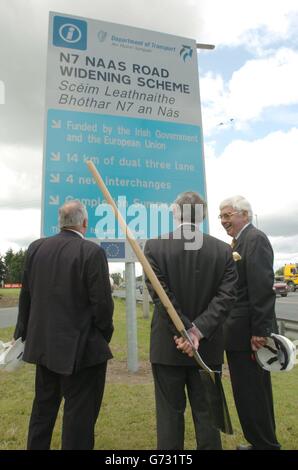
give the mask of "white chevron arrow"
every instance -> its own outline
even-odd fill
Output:
[[[56,120],[52,119],[52,122],[51,127],[53,128],[57,128],[55,129],[61,128],[61,120]]]
[[[49,196],[49,204],[52,205],[59,205],[59,196],[57,195],[55,196]]]
[[[58,173],[56,174],[50,174],[50,182],[53,183],[59,183],[60,181],[60,174]]]
[[[60,161],[61,157],[60,152],[51,152],[51,158],[49,158],[53,161]]]

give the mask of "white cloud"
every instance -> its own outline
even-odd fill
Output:
[[[211,72],[208,73],[200,77],[200,90],[202,111],[203,127],[204,133],[207,137],[216,129],[220,122],[225,121],[227,117],[226,103],[227,99],[227,88],[222,77],[218,74],[214,74]]]
[[[274,249],[274,268],[275,270],[281,267],[285,264],[294,263],[298,263],[298,253],[297,249],[298,245],[298,235],[291,237],[284,238],[286,237],[269,237],[272,245]]]
[[[298,98],[297,76],[298,68],[298,53],[288,49],[279,49],[274,55],[269,58],[253,60],[248,61],[242,68],[234,73],[229,83],[229,90],[227,100],[227,114],[242,120],[247,120],[256,118],[261,115],[263,109],[272,106],[298,104]]]
[[[279,131],[269,134],[265,138],[256,140],[250,142],[241,140],[235,141],[226,147],[222,155],[215,157],[212,146],[207,153],[206,160],[206,171],[211,234],[229,242],[229,238],[225,233],[217,217],[219,211],[218,206],[222,200],[233,195],[240,194],[247,198],[252,205],[253,210],[257,217],[259,227],[270,230],[267,235],[272,235],[273,246],[281,258],[281,250],[288,254],[292,251],[292,258],[296,250],[291,250],[291,243],[298,238],[298,194],[296,190],[296,177],[298,170],[297,150],[298,146],[298,128],[294,128],[286,132]],[[275,215],[275,224],[280,224],[278,232],[279,237],[274,237],[277,228],[267,222]],[[291,240],[287,235],[291,235]]]
[[[237,140],[228,145],[220,156],[206,158],[207,174],[207,185],[210,199],[215,194],[218,199],[227,197],[233,194],[244,193],[250,200],[256,212],[261,215],[261,213],[269,214],[283,209],[287,211],[298,207],[298,194],[296,190],[296,176],[291,178],[291,174],[296,175],[298,171],[297,149],[298,145],[298,128],[294,128],[287,132],[280,131],[269,134],[265,138],[252,141]]]
[[[40,236],[40,209],[18,209],[14,210],[0,209],[1,231],[1,236],[0,253],[4,254],[10,247],[15,251],[21,248],[27,248],[29,243]]]
[[[267,44],[277,40],[288,38],[290,34],[294,33],[292,26],[292,21],[298,19],[293,16],[294,11],[297,13],[298,7],[296,0],[271,0],[270,2],[257,0],[244,1],[234,0],[206,0],[200,3],[202,8],[202,15],[204,19],[203,34],[206,41],[218,45],[226,45],[233,46],[246,45],[250,47],[252,38],[251,33],[252,29],[254,33],[253,37],[256,43],[259,32],[257,30],[262,29],[262,40],[265,34]]]
[[[1,157],[0,166],[0,208],[30,208],[40,206],[41,194],[42,152],[34,148],[9,145],[0,145],[0,153]]]
[[[270,237],[273,244],[274,244],[275,248],[278,253],[283,253],[284,259],[287,260],[294,257],[297,259],[298,257],[298,234],[295,235],[287,238],[281,236],[277,237]]]
[[[208,136],[215,128],[222,131],[225,127],[217,128],[220,122],[229,123],[229,118],[234,118],[234,127],[242,128],[251,121],[260,119],[263,111],[272,107],[291,105],[298,103],[297,73],[298,69],[298,52],[283,48],[278,50],[269,57],[247,61],[240,69],[234,72],[229,82],[225,83],[220,75],[207,74],[201,78],[200,85],[203,108],[202,112],[203,116],[204,130]]]

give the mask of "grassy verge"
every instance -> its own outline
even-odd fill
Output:
[[[11,307],[18,305],[18,301],[20,292],[20,288],[14,288],[10,289],[6,288],[7,289],[0,288],[0,308]]]
[[[140,365],[140,371],[134,374],[126,371],[126,336],[125,305],[124,301],[116,299],[115,304],[115,331],[111,345],[115,359],[110,362],[106,388],[100,415],[96,427],[96,441],[95,448],[108,450],[137,449],[155,449],[155,416],[154,393],[152,379],[148,364],[150,321],[142,318],[141,306],[138,306],[138,346]],[[0,373],[1,400],[0,405],[0,450],[9,449],[25,449],[27,430],[31,410],[34,388],[34,366],[27,364],[12,374]],[[277,373],[272,375],[275,401],[276,420],[278,437],[284,449],[298,449],[297,397],[298,367],[289,373]],[[229,378],[224,376],[223,382],[235,432],[233,436],[223,436],[223,445],[225,449],[234,449],[243,439],[232,396]],[[194,435],[190,411],[188,406],[186,414],[185,449],[195,449]],[[61,409],[55,428],[52,443],[52,448],[59,449],[60,445],[61,421]],[[13,328],[0,329],[0,340],[7,340],[11,338]]]

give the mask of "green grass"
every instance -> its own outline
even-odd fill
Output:
[[[108,379],[100,415],[96,427],[96,438],[95,449],[114,450],[133,449],[137,450],[146,449],[155,449],[155,415],[154,392],[151,374],[145,376],[139,372],[134,374],[126,372],[125,368],[126,354],[126,337],[125,304],[123,300],[115,300],[115,331],[111,345],[114,356],[113,362],[110,366],[111,371],[115,365],[122,371],[119,377],[112,376]],[[1,400],[0,405],[0,450],[9,449],[24,449],[26,445],[26,437],[34,390],[34,366],[28,364],[13,373],[0,373]],[[289,373],[280,373],[272,374],[278,438],[284,449],[298,449],[297,395],[298,367]],[[223,383],[235,432],[233,436],[222,436],[224,449],[234,449],[236,445],[244,441],[233,401],[229,379],[224,376]],[[143,320],[141,306],[138,306],[138,342],[139,360],[148,363],[150,320]],[[194,434],[189,406],[186,413],[185,449],[195,449],[195,444]],[[53,434],[52,449],[59,449],[60,445],[61,421],[61,409]],[[13,328],[0,329],[0,339],[5,341],[11,339]]]
[[[4,297],[12,297],[19,298],[20,288],[5,288],[0,288],[0,296],[2,295]]]
[[[16,306],[18,305],[20,290],[19,288],[14,288],[10,289],[8,288],[4,289],[0,288],[0,315],[1,313],[1,308]]]

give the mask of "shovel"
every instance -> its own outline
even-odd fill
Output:
[[[87,161],[86,163],[105,198],[107,202],[111,205],[122,230],[125,234],[135,254],[142,265],[143,269],[156,293],[179,333],[185,339],[191,344],[195,360],[202,369],[201,376],[205,391],[206,398],[208,405],[210,417],[215,428],[216,428],[227,434],[233,434],[232,426],[224,392],[222,385],[220,372],[211,370],[204,362],[198,352],[195,348],[179,316],[153,270],[150,264],[135,239],[131,231],[127,226],[121,214],[118,210],[117,206],[110,194],[102,178],[92,161]]]

